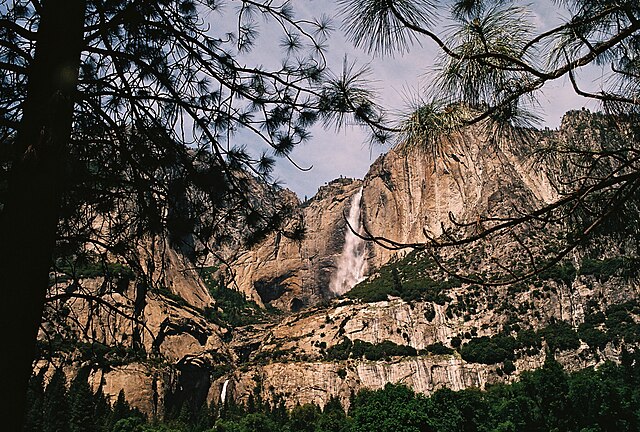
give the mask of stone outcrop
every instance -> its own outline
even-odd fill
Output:
[[[239,290],[260,304],[268,303],[286,311],[297,311],[303,307],[315,304],[329,297],[327,290],[336,265],[337,258],[342,250],[345,232],[348,228],[344,216],[348,211],[351,197],[356,193],[362,184],[360,180],[338,179],[320,188],[317,195],[301,205],[307,236],[301,241],[293,241],[279,234],[273,235],[254,248],[239,255],[232,265],[235,282]]]
[[[517,144],[512,141],[498,142],[479,125],[441,138],[434,149],[400,146],[390,151],[375,162],[365,177],[363,201],[365,226],[375,235],[402,243],[426,242],[425,233],[434,238],[442,234],[442,230],[452,226],[451,216],[460,222],[474,221],[481,215],[506,215],[516,206],[522,209],[538,204],[553,201],[555,194],[545,174],[545,170],[533,166],[533,160],[527,148],[532,144],[523,142]],[[392,252],[382,248],[371,248],[370,262],[371,268],[378,268],[392,257]]]
[[[278,235],[273,235],[256,247],[241,254],[233,266],[238,288],[256,301],[267,302],[283,310],[298,310],[301,305],[311,305],[332,295],[327,288],[335,270],[347,227],[345,221],[351,197],[362,187],[361,218],[364,225],[372,234],[403,243],[426,241],[424,233],[438,237],[444,227],[451,226],[450,215],[461,221],[473,221],[481,215],[505,216],[516,206],[521,210],[538,204],[551,202],[556,196],[543,167],[535,166],[529,150],[535,142],[514,142],[514,137],[498,142],[481,125],[441,138],[433,149],[398,146],[376,160],[363,180],[338,179],[320,188],[317,195],[301,205],[307,230],[306,237],[297,243]],[[394,252],[372,245],[367,248],[367,268],[373,270],[390,260]],[[544,140],[544,136],[538,133],[531,140]]]
[[[514,295],[506,288],[469,288],[468,284],[448,291],[449,301],[443,305],[427,302],[406,302],[398,298],[374,303],[353,303],[349,300],[336,301],[329,307],[321,307],[290,316],[277,325],[260,330],[261,342],[246,359],[245,366],[214,383],[218,388],[226,379],[231,383],[230,392],[236,399],[245,400],[258,389],[266,401],[283,394],[289,407],[310,402],[322,405],[332,396],[339,396],[343,403],[348,403],[350,394],[362,388],[381,388],[388,382],[405,384],[420,392],[428,394],[445,387],[455,390],[471,387],[483,388],[488,384],[515,381],[521,372],[542,367],[545,357],[545,347],[533,353],[521,351],[514,360],[515,372],[504,374],[501,363],[485,364],[467,362],[456,352],[447,356],[429,353],[424,349],[435,343],[451,346],[454,336],[467,341],[472,337],[492,336],[515,324],[523,328],[540,329],[553,320],[568,322],[576,328],[583,322],[586,305],[596,299],[601,308],[638,299],[639,289],[637,282],[615,278],[603,283],[593,277],[581,276],[571,286],[547,280],[545,295],[540,297],[534,284]],[[333,360],[327,357],[327,352],[346,338],[377,344],[387,341],[415,348],[419,355],[406,357],[395,357],[373,361],[362,359]],[[557,351],[556,357],[567,370],[573,371],[597,365],[607,360],[618,361],[623,345],[611,343],[600,349],[594,349],[583,342],[578,349]],[[472,294],[475,311],[470,314],[462,312],[446,313],[446,309],[454,303],[456,298]],[[508,302],[516,308],[528,304],[526,310],[514,316],[495,306]]]
[[[103,278],[83,278],[53,287],[60,293],[68,292],[82,294],[108,292],[88,300],[81,296],[71,298],[58,308],[70,319],[61,321],[58,317],[44,323],[40,339],[47,342],[52,334],[57,338],[73,341],[79,345],[64,349],[36,365],[36,370],[52,370],[53,365],[62,366],[68,377],[73,377],[79,368],[90,368],[90,383],[96,391],[99,387],[109,401],[114,403],[121,389],[131,404],[148,414],[162,416],[166,408],[178,404],[189,395],[201,393],[200,400],[205,401],[211,383],[210,372],[222,363],[237,359],[224,340],[229,338],[229,329],[204,318],[203,309],[215,306],[215,302],[197,273],[187,266],[175,251],[169,249],[164,252],[166,270],[163,276],[167,282],[165,289],[149,288],[134,281],[119,285],[116,292],[100,288],[114,282]]]
[[[178,254],[169,250],[164,254],[166,291],[142,290],[132,282],[126,288],[103,299],[136,317],[137,322],[110,312],[97,313],[92,304],[78,299],[66,303],[85,334],[108,345],[120,344],[150,354],[148,358],[127,357],[124,362],[106,367],[71,358],[67,368],[92,367],[91,382],[113,401],[122,388],[131,404],[154,416],[167,407],[176,407],[189,398],[219,403],[223,387],[227,397],[245,401],[257,391],[265,401],[283,395],[289,407],[310,402],[322,405],[332,396],[339,396],[344,403],[359,388],[382,388],[387,382],[404,383],[425,394],[443,387],[459,389],[515,380],[522,371],[538,368],[544,361],[544,348],[534,352],[519,352],[513,363],[515,370],[505,373],[503,364],[485,364],[465,361],[458,350],[446,355],[427,351],[433,344],[457,348],[455,341],[465,343],[476,337],[518,333],[513,324],[535,330],[555,321],[564,321],[575,329],[583,323],[588,307],[604,311],[609,306],[639,299],[637,277],[599,279],[593,276],[573,274],[569,280],[546,279],[522,283],[516,287],[485,287],[465,283],[447,287],[440,302],[423,298],[407,301],[390,295],[386,300],[368,304],[355,299],[333,299],[329,288],[348,230],[346,220],[353,197],[362,188],[361,221],[371,233],[401,242],[423,241],[425,235],[437,236],[451,224],[451,214],[457,221],[471,221],[482,215],[508,215],[516,207],[521,210],[557,199],[549,178],[559,175],[545,165],[534,165],[529,151],[551,135],[569,133],[566,128],[559,132],[535,133],[533,142],[503,140],[496,142],[481,126],[441,138],[433,149],[398,146],[376,160],[363,180],[337,179],[320,188],[316,196],[298,206],[307,231],[302,241],[277,233],[235,256],[230,270],[234,287],[261,306],[274,307],[285,313],[272,315],[271,321],[236,327],[212,318],[210,311],[219,312],[219,305],[195,272],[183,264]],[[415,355],[368,360],[363,358],[334,359],[327,353],[346,340],[377,344],[389,342],[414,349]],[[557,351],[556,356],[571,371],[618,358],[624,344],[611,342],[597,349],[582,343],[578,348]],[[395,252],[368,244],[366,258],[370,274],[402,258]],[[96,289],[104,282],[102,278],[79,281]],[[455,265],[469,265],[462,256]],[[508,265],[517,258],[508,256],[504,261]],[[290,192],[283,199],[294,200]]]

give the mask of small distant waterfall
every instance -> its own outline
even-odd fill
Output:
[[[222,388],[220,397],[221,403],[222,405],[225,402],[227,393],[227,388],[229,381],[229,379],[226,379],[224,383]]]
[[[357,236],[347,227],[345,235],[345,241],[342,252],[338,260],[336,271],[333,275],[329,286],[331,293],[337,296],[345,293],[358,283],[364,279],[363,275],[366,269],[366,242]],[[355,231],[360,232],[362,226],[360,218],[360,207],[363,189],[361,188],[352,198],[347,220],[349,224]]]

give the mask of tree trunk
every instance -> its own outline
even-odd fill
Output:
[[[44,0],[37,37],[34,60],[29,69],[27,91],[21,122],[14,143],[6,203],[0,216],[0,321],[2,333],[2,359],[0,391],[6,413],[2,417],[3,431],[21,431],[25,408],[25,395],[35,353],[35,345],[48,285],[52,254],[55,241],[63,179],[65,158],[69,147],[75,95],[77,88],[79,64],[83,43],[83,31],[86,0]]]

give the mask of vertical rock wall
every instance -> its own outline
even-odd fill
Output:
[[[424,148],[398,146],[376,160],[363,180],[338,179],[321,188],[316,196],[301,205],[307,230],[306,238],[299,243],[274,235],[256,247],[241,254],[233,266],[237,288],[258,302],[266,300],[282,310],[291,310],[295,298],[299,305],[310,305],[331,296],[329,285],[344,243],[345,221],[349,213],[350,198],[362,187],[362,221],[370,233],[400,242],[411,243],[425,240],[424,231],[437,237],[442,231],[442,226],[451,226],[450,214],[460,221],[473,220],[480,215],[503,215],[516,205],[521,209],[554,199],[555,194],[542,168],[535,165],[528,151],[532,144],[510,140],[498,143],[480,126],[440,138],[437,152]],[[387,262],[396,253],[371,244],[367,249],[367,268],[373,270]],[[264,294],[270,291],[277,294],[277,300]]]

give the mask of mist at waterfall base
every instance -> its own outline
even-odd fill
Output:
[[[366,269],[366,242],[353,233],[347,226],[345,234],[345,240],[342,252],[337,262],[336,270],[331,279],[329,288],[332,295],[337,296],[344,294],[364,279],[364,273]],[[349,212],[347,219],[349,224],[355,232],[360,232],[362,226],[360,218],[360,207],[363,189],[361,187],[351,200]]]

